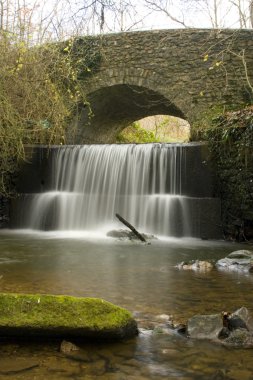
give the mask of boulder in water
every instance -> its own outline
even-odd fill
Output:
[[[189,319],[187,325],[187,334],[190,338],[199,339],[205,339],[235,347],[246,348],[253,348],[253,327],[252,318],[247,308],[243,307],[230,314],[228,313],[208,315],[196,315]],[[224,314],[226,317],[224,320]]]
[[[207,272],[213,269],[213,264],[207,261],[206,261],[194,260],[196,261],[188,262],[182,262],[175,266],[179,269],[186,270],[200,271],[203,272]]]
[[[234,251],[230,253],[227,257],[231,258],[242,259],[248,259],[253,258],[253,251],[247,250],[236,250],[238,251]]]
[[[33,295],[27,294],[0,294],[0,337],[26,338],[27,339],[36,337],[47,338],[55,337],[67,339],[67,338],[84,339],[94,339],[98,340],[107,339],[113,340],[131,337],[137,334],[137,326],[136,322],[128,311],[101,299],[64,296],[44,295],[37,294]]]
[[[135,234],[131,231],[124,229],[120,229],[118,230],[112,230],[106,233],[108,234],[105,234],[109,237],[118,238],[116,239],[125,240],[132,240],[137,241],[139,240]],[[142,233],[142,236],[148,241],[152,240],[157,239],[154,235],[150,234],[146,234]]]
[[[215,314],[213,315],[196,315],[189,319],[187,325],[187,333],[190,338],[201,339],[209,339],[214,340],[218,339],[219,335],[223,328],[223,323],[222,319],[221,314]]]
[[[253,251],[245,250],[239,250],[231,253],[226,257],[217,261],[216,265],[217,269],[221,270],[230,271],[235,271],[245,273],[253,272]]]
[[[228,327],[230,331],[234,330],[238,328],[243,328],[248,330],[249,331],[253,331],[253,320],[251,315],[246,307],[241,307],[241,308],[237,310],[229,316],[228,321]]]
[[[72,343],[65,340],[64,339],[61,343],[60,348],[60,352],[65,353],[63,354],[68,354],[74,351],[79,351],[79,347]]]

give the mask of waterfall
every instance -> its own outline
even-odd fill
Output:
[[[192,226],[189,218],[191,212],[187,195],[182,193],[182,182],[185,175],[185,148],[183,144],[147,144],[141,145],[124,144],[120,145],[92,145],[59,147],[53,151],[50,190],[45,192],[27,196],[27,201],[23,202],[22,217],[21,223],[23,227],[41,230],[49,229],[54,230],[107,230],[113,227],[121,228],[115,217],[115,213],[119,213],[140,231],[169,236],[192,236]]]

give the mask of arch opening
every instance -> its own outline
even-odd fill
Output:
[[[146,143],[150,142],[167,143],[184,143],[189,142],[190,138],[190,124],[184,119],[173,116],[165,115],[155,115],[153,116],[149,116],[134,122],[134,123],[127,127],[118,134],[117,138],[117,142],[122,143]]]
[[[74,140],[67,142],[76,144],[91,143],[115,143],[120,132],[135,122],[151,116],[162,115],[179,118],[186,120],[183,112],[173,103],[163,95],[157,92],[141,86],[122,84],[102,88],[91,93],[86,97],[90,106],[81,106],[79,111],[78,120],[75,120],[75,127]],[[90,111],[92,111],[92,117],[89,116]]]

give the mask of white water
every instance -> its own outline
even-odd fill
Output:
[[[27,197],[24,209],[24,220],[22,224],[25,228],[63,230],[101,230],[116,227],[124,227],[115,219],[115,213],[118,213],[141,231],[168,236],[191,236],[191,228],[189,220],[188,198],[182,194],[182,169],[185,164],[184,145],[150,144],[146,145],[95,145],[62,147],[55,151],[53,162],[51,191]]]

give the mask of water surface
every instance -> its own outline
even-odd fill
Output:
[[[0,378],[6,379],[8,370],[18,365],[22,368],[27,363],[36,363],[33,369],[8,373],[8,377],[15,379],[100,379],[195,379],[236,379],[244,380],[253,378],[251,363],[252,351],[230,349],[207,342],[192,341],[175,334],[166,328],[166,315],[182,322],[196,313],[216,313],[224,310],[232,311],[244,305],[253,312],[252,296],[253,286],[253,275],[220,272],[216,270],[206,273],[177,270],[174,265],[184,260],[199,259],[215,261],[242,246],[221,242],[212,242],[193,239],[170,239],[153,241],[151,245],[115,240],[103,236],[76,232],[75,235],[63,231],[59,233],[37,233],[26,231],[1,231],[0,236],[0,292],[19,292],[64,294],[78,296],[100,297],[124,307],[133,312],[139,323],[140,335],[135,339],[122,343],[99,345],[84,343],[76,357],[66,358],[59,350],[59,342],[41,344],[37,342],[33,344],[2,342],[0,348]]]

